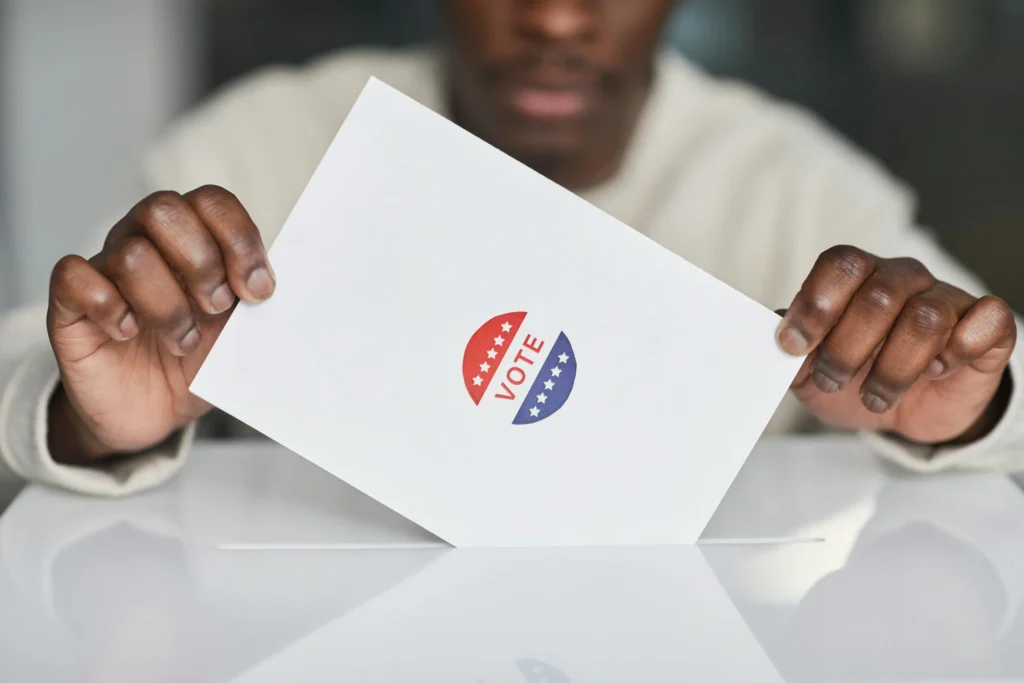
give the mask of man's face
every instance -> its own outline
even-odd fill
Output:
[[[451,62],[452,93],[460,123],[479,136],[534,167],[560,163],[568,159],[594,156],[593,150],[612,144],[628,133],[646,94],[653,54],[675,0],[444,0]]]

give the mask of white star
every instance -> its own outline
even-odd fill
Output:
[[[481,386],[483,381],[483,380],[479,375],[475,377],[472,379],[474,386]]]
[[[506,322],[501,326],[502,330],[505,334],[510,332],[512,327],[510,323]]]
[[[559,362],[563,364],[567,363],[569,359],[568,355],[563,353],[558,356],[559,360]]]
[[[548,380],[544,382],[545,389],[549,391],[554,389],[555,384],[552,380]]]
[[[536,407],[531,408],[530,411],[530,415],[535,418],[539,416],[540,411],[538,407],[534,406]]]
[[[494,338],[494,344],[497,346],[502,346],[504,343],[504,338],[499,335],[498,337]]]
[[[551,369],[551,374],[556,377],[560,377],[561,372],[561,368],[556,367]]]
[[[548,398],[546,394],[542,393],[537,396],[537,401],[541,404],[545,404],[547,399]]]
[[[480,365],[480,372],[485,373],[489,372],[489,371],[491,367],[489,363],[485,362]]]
[[[487,351],[487,358],[492,359],[496,358],[497,354],[496,350],[492,349],[491,349]]]

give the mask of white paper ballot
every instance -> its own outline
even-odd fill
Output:
[[[191,388],[197,394],[455,546],[480,547],[677,544],[695,543],[786,391],[801,362],[781,352],[774,339],[779,317],[603,212],[377,80],[369,81],[270,251],[279,286],[270,302],[237,308]]]

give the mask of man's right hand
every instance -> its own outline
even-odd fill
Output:
[[[183,195],[159,191],[140,202],[108,234],[102,252],[88,260],[67,255],[56,265],[51,280],[47,321],[49,337],[61,372],[62,386],[51,401],[49,445],[53,456],[59,463],[82,464],[110,455],[134,453],[152,447],[211,409],[188,390],[238,299],[255,304],[273,295],[275,281],[259,231],[240,202],[227,190],[209,185]]]

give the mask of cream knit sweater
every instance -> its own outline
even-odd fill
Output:
[[[820,252],[836,244],[853,244],[881,256],[913,256],[922,261],[939,277],[978,295],[984,288],[914,224],[914,199],[877,164],[861,155],[804,113],[773,101],[747,87],[710,78],[674,54],[659,57],[655,86],[629,153],[615,179],[582,194],[589,201],[768,307],[786,308]],[[210,182],[233,190],[250,211],[268,244],[272,242],[368,77],[374,75],[442,114],[446,113],[438,60],[431,50],[351,51],[329,56],[303,69],[268,68],[238,83],[180,121],[149,158],[145,174],[149,188],[185,191]],[[171,443],[107,469],[68,468],[53,463],[46,446],[46,406],[59,378],[45,335],[43,307],[18,310],[0,320],[0,460],[18,476],[96,495],[120,495],[160,484],[183,466],[193,431],[188,428]],[[865,434],[879,454],[921,472],[952,468],[1004,470],[1024,468],[1024,410],[1018,381],[1007,414],[996,430],[984,440],[965,448],[935,450]],[[767,432],[793,431],[808,417],[791,396],[781,405]],[[1011,373],[1020,378],[1023,343],[1011,362]],[[91,246],[88,250],[95,252],[102,240],[99,234]]]

